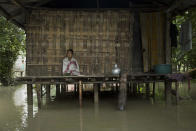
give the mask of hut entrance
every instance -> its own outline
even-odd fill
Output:
[[[122,70],[129,71],[131,66],[131,56],[132,32],[133,18],[131,13],[127,10],[109,11],[111,10],[103,11],[58,11],[38,10],[34,10],[31,15],[27,19],[27,60],[27,75],[32,76],[48,76],[61,75],[62,65],[62,61],[66,54],[66,50],[70,48],[74,49],[74,56],[78,61],[80,68],[81,74],[107,74],[111,73],[112,68],[116,62]]]

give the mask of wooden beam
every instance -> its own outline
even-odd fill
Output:
[[[0,2],[1,6],[2,4],[9,5],[13,5],[13,3],[7,2]]]
[[[23,9],[27,11],[27,9],[26,8],[20,0],[12,0],[13,3]]]
[[[8,17],[10,17],[10,15],[5,9],[0,6],[0,12],[3,13],[1,14],[7,18]]]
[[[99,0],[97,0],[97,8],[99,9],[100,8],[99,4]]]
[[[170,5],[171,5],[167,10],[166,12],[171,12],[181,5],[185,0],[177,0],[173,1]]]
[[[169,4],[159,0],[155,0],[154,2],[153,0],[153,3],[165,6],[169,6]]]
[[[38,7],[48,3],[53,0],[41,0],[41,1],[36,3],[34,6],[34,7]]]
[[[11,16],[5,9],[0,6],[0,11],[4,17],[6,17],[9,21],[9,19]],[[24,29],[24,26],[22,24],[15,20],[11,19],[10,21],[12,22],[19,27],[23,29]]]
[[[15,10],[14,11],[10,13],[10,17],[6,18],[9,20],[11,20],[20,15],[23,13],[29,13],[29,12],[26,7],[27,6],[28,6],[27,2],[26,4],[24,4],[18,0],[12,0],[13,2],[12,3],[8,2],[0,2],[1,5],[1,3],[4,4],[14,4],[22,8]],[[34,5],[34,7],[38,7],[47,3],[51,1],[52,0],[43,0]]]
[[[23,9],[18,9],[20,10],[15,10],[9,14],[11,14],[11,16],[6,19],[11,20],[20,15],[24,12]]]
[[[22,13],[29,14],[30,12],[20,0],[12,0],[14,4],[20,7],[20,9],[15,12],[17,13],[13,15],[10,17],[16,17],[16,16],[20,15],[20,11]],[[12,19],[14,18],[10,18]]]
[[[24,29],[25,31],[25,29],[24,25],[23,25],[17,21],[15,20],[11,20],[11,22],[12,22],[17,26],[20,28]]]

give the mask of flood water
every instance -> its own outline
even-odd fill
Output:
[[[46,103],[46,98],[43,98],[43,105],[41,110],[37,108],[37,103],[36,94],[34,91],[34,99],[33,106],[28,106],[27,103],[26,89],[26,85],[21,85],[9,87],[0,87],[0,131],[167,131],[196,131],[196,83],[192,83],[191,87],[191,92],[189,95],[187,92],[186,82],[184,85],[181,85],[180,92],[182,98],[179,105],[172,104],[170,105],[166,105],[163,99],[163,92],[162,87],[157,87],[155,101],[152,99],[148,99],[148,100],[141,96],[136,97],[128,96],[127,106],[125,111],[119,111],[117,108],[117,96],[114,95],[106,97],[106,94],[100,97],[99,105],[94,105],[92,96],[87,96],[83,101],[83,106],[81,109],[79,106],[78,99],[71,96],[66,97],[60,100],[55,100],[55,87],[51,92],[51,101]]]

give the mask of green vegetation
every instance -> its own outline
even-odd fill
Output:
[[[192,25],[192,50],[191,50],[187,52],[182,52],[181,49],[180,44],[178,44],[178,47],[172,49],[172,61],[178,72],[186,72],[192,69],[196,68],[196,9],[191,9],[181,15],[176,16],[175,20],[173,20],[173,24],[174,22],[177,26],[178,30],[182,29],[181,28],[181,25],[184,21],[189,20],[191,21]],[[196,73],[190,73],[195,75],[196,75]]]
[[[24,44],[25,40],[25,31],[20,28],[19,28],[10,22],[5,19],[4,17],[0,17],[0,81],[4,86],[11,84],[13,76],[12,73],[13,66],[20,52],[25,50]]]

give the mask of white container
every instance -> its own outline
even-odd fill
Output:
[[[120,73],[120,67],[119,69],[116,63],[114,67],[112,70],[112,74],[117,75],[121,74]]]

